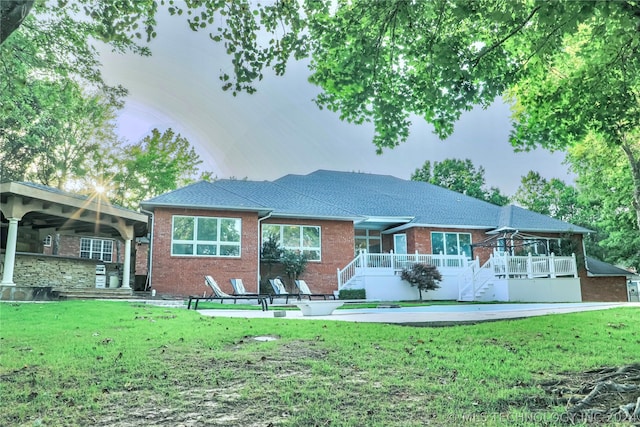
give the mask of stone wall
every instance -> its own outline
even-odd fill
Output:
[[[26,253],[17,253],[15,262],[14,275],[14,283],[19,287],[50,287],[56,290],[86,288],[94,288],[96,282],[95,267],[100,261],[79,258],[65,257]],[[121,267],[117,264],[105,264],[107,269],[107,277],[106,282],[108,287],[110,275],[118,274]]]

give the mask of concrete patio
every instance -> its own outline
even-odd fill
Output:
[[[270,310],[265,312],[257,310],[209,309],[198,310],[202,315],[216,317],[267,318],[304,320],[341,321],[411,325],[417,326],[424,325],[440,325],[461,324],[510,319],[515,319],[552,314],[561,314],[586,311],[601,310],[620,307],[634,307],[640,309],[640,303],[570,303],[538,304],[494,304],[440,305],[420,307],[425,311],[411,311],[414,307],[404,309],[386,308],[336,310],[329,316],[304,316],[300,310],[286,310],[284,315],[276,315],[281,310]]]

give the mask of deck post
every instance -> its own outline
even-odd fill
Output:
[[[502,256],[503,260],[505,273],[505,278],[509,278],[510,273],[509,270],[509,255],[506,254],[506,253]]]
[[[555,256],[553,252],[550,255],[549,263],[550,277],[552,278],[556,278],[555,260]]]
[[[572,253],[573,267],[574,278],[578,278],[577,263],[575,253]]]
[[[527,259],[527,277],[531,279],[532,277],[533,279],[533,266],[532,255],[533,254],[529,253]]]

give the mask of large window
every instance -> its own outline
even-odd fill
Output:
[[[288,250],[298,251],[306,255],[307,259],[311,261],[321,261],[321,228],[317,226],[286,225],[272,224],[264,224],[262,228],[262,238],[263,242],[271,236],[275,236],[282,248]]]
[[[174,216],[172,226],[172,255],[210,256],[227,257],[239,257],[241,253],[241,219],[234,218],[201,217],[187,216]]]
[[[104,262],[112,262],[113,246],[113,240],[98,239],[90,238],[81,238],[80,245],[80,257],[83,258],[100,260]]]
[[[432,252],[434,254],[457,255],[464,255],[471,259],[471,234],[467,233],[455,233],[431,232]]]
[[[363,250],[369,253],[381,253],[382,244],[381,243],[381,237],[380,232],[376,230],[360,229],[355,229],[355,253],[356,255]]]

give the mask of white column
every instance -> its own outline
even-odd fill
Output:
[[[125,250],[123,268],[123,279],[122,288],[127,289],[131,289],[130,284],[131,259],[131,245],[132,239],[125,239]]]
[[[17,242],[18,218],[9,218],[9,224],[4,262],[4,267],[2,280],[1,284],[7,286],[15,286],[13,280],[13,276],[15,264],[15,258]]]

